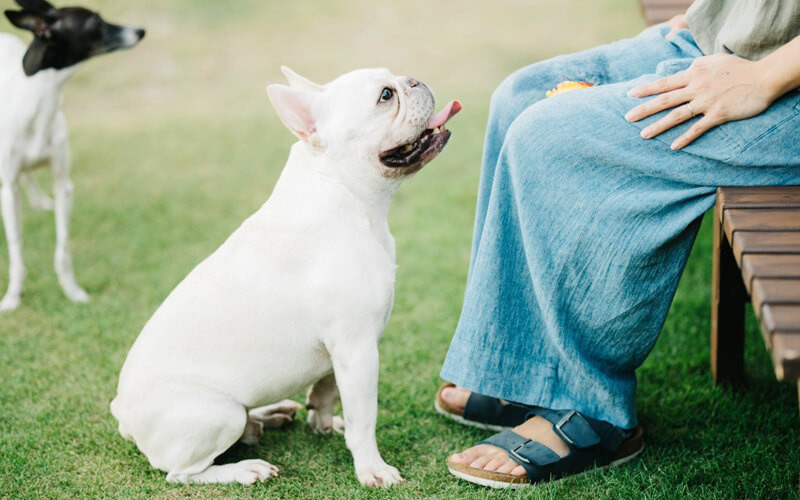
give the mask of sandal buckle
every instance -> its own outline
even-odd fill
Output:
[[[520,461],[530,465],[532,462],[528,459],[524,457],[517,453],[517,451],[526,446],[532,439],[527,439],[527,440],[518,445],[514,449],[509,450],[509,454]]]
[[[554,425],[554,429],[561,438],[570,445],[575,445],[574,441],[566,435],[562,428],[565,425],[569,422],[571,418],[577,415],[577,411],[571,410],[560,420]]]

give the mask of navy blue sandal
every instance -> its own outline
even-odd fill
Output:
[[[434,403],[436,411],[443,415],[464,425],[496,431],[510,429],[522,423],[527,419],[532,407],[517,403],[507,402],[500,399],[473,393],[469,397],[466,406],[462,409],[451,406],[442,398],[442,391],[447,388],[456,388],[455,384],[447,383],[438,390]]]
[[[511,431],[503,431],[477,444],[488,444],[508,451],[509,457],[525,469],[527,475],[519,476],[473,468],[468,465],[447,461],[450,474],[470,482],[495,488],[524,488],[543,481],[551,481],[605,467],[620,465],[633,459],[643,451],[642,429],[623,430],[609,423],[589,418],[575,411],[557,411],[537,407],[530,410],[528,417],[539,416],[552,423],[554,432],[562,439],[569,449],[569,453],[563,457],[537,441],[525,438]]]

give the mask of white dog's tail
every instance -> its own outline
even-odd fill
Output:
[[[110,404],[110,410],[112,414],[117,420],[119,423],[118,429],[123,438],[128,439],[126,440],[134,441],[133,437],[125,428],[120,417],[119,406],[120,404],[118,395]]]

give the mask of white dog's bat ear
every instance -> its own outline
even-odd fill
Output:
[[[282,85],[274,84],[267,87],[269,97],[280,119],[293,134],[303,141],[318,148],[321,144],[316,125],[316,115],[317,95],[308,91],[300,90]]]
[[[281,71],[287,79],[291,87],[312,92],[318,92],[323,91],[325,87],[314,82],[300,75],[287,66],[281,66]]]

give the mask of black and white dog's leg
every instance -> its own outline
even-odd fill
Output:
[[[58,280],[66,296],[71,300],[77,302],[89,302],[89,295],[78,284],[75,277],[69,246],[69,228],[73,197],[73,185],[70,179],[70,151],[66,137],[55,148],[51,161],[53,176],[53,188],[55,201],[56,247],[54,261],[54,265]]]
[[[23,289],[25,276],[25,270],[22,253],[22,210],[20,194],[17,183],[18,178],[10,174],[2,178],[2,185],[0,189],[0,203],[9,253],[9,283],[5,295],[0,303],[0,312],[14,310],[19,306]]]
[[[48,211],[54,209],[54,201],[43,190],[33,175],[25,172],[20,173],[20,183],[27,196],[30,205],[35,209]]]
[[[310,388],[306,400],[306,406],[308,410],[308,416],[307,421],[312,430],[317,433],[328,434],[334,431],[341,434],[344,433],[344,422],[341,417],[333,416],[333,411],[335,403],[339,393],[334,374],[331,373],[318,381]]]
[[[379,367],[377,343],[360,342],[355,344],[339,344],[331,354],[336,379],[339,389],[343,408],[345,427],[345,441],[353,456],[356,473],[359,480],[363,485],[384,487],[404,481],[397,469],[385,463],[380,455],[376,441],[377,398]]]

